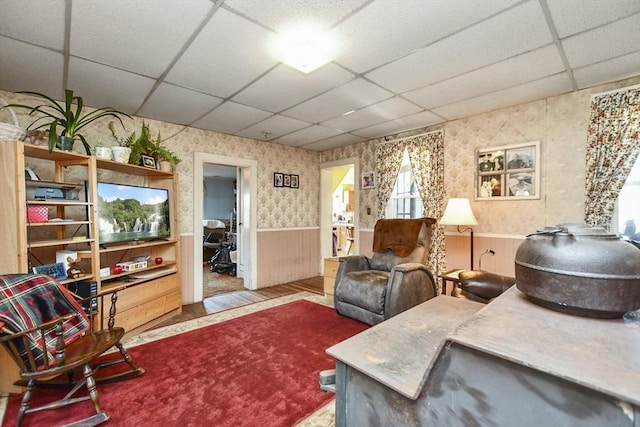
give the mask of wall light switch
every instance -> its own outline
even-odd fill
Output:
[[[371,208],[369,207],[367,207],[366,210],[367,215],[371,215]]]

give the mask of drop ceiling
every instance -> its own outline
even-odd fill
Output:
[[[121,0],[99,1],[43,0],[0,0],[0,89],[10,91],[31,90],[61,99],[65,87],[72,88],[92,107],[110,106],[138,116],[317,151],[324,150],[446,122],[450,120],[552,96],[640,74],[640,0],[632,0],[272,0]],[[313,73],[304,74],[281,63],[271,50],[272,39],[292,23],[308,22],[326,29],[340,44],[333,61]]]

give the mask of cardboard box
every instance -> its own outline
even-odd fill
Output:
[[[136,262],[126,262],[118,263],[115,265],[122,267],[123,272],[126,272],[138,270],[147,267],[147,261],[140,261]]]

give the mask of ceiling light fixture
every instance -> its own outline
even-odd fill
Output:
[[[303,73],[309,73],[323,66],[332,60],[335,47],[331,38],[328,34],[316,29],[309,27],[297,27],[283,32],[278,38],[276,42],[276,50],[277,56],[282,62]]]

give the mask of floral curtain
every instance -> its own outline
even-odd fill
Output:
[[[377,192],[377,197],[378,201],[377,208],[377,219],[384,218],[387,204],[393,191],[402,162],[405,145],[403,141],[379,144],[376,148]]]
[[[413,175],[423,201],[424,215],[438,219],[442,216],[444,200],[444,137],[442,132],[432,132],[396,142],[382,143],[376,147],[376,158],[378,181],[377,193],[378,199],[377,214],[379,219],[385,217],[386,208],[394,188],[402,162],[405,148],[408,152]],[[429,258],[427,265],[435,278],[444,271],[445,263],[444,229],[441,225],[434,225]]]
[[[629,89],[594,97],[591,102],[591,113],[587,137],[586,172],[585,222],[592,225],[599,225],[610,228],[613,213],[616,200],[640,152],[640,86]]]
[[[422,197],[425,216],[438,219],[442,216],[445,193],[444,184],[444,139],[443,132],[434,132],[408,139],[406,143],[414,179]],[[441,274],[445,267],[445,254],[444,227],[436,224],[433,229],[428,267],[435,276]]]

